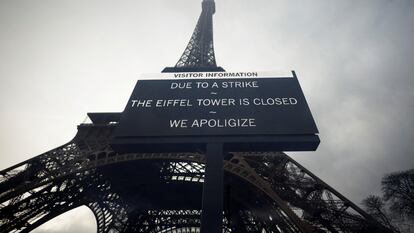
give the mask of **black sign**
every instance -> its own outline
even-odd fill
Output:
[[[152,138],[156,142],[164,141],[181,142],[176,138],[192,141],[198,138],[220,139],[236,141],[238,137],[247,142],[249,137],[256,141],[258,136],[262,142],[263,137],[272,137],[279,136],[297,138],[307,135],[315,136],[318,131],[297,79],[293,77],[283,78],[193,79],[143,80],[138,81],[130,98],[115,134],[115,139],[127,139],[129,143],[134,142],[150,142]]]

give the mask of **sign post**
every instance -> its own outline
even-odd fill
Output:
[[[217,233],[222,232],[223,208],[223,145],[220,143],[209,143],[206,147],[206,153],[205,157],[206,161],[205,175],[203,187],[202,202],[201,227],[201,233]]]
[[[194,73],[165,73],[145,79],[140,79],[137,83],[116,129],[111,145],[116,152],[194,152],[205,151],[206,167],[203,188],[201,226],[201,233],[218,233],[222,231],[223,208],[223,151],[307,151],[316,150],[319,144],[318,130],[294,72],[291,77],[282,77],[268,73],[248,72],[196,72]]]

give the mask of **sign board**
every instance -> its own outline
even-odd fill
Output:
[[[261,148],[292,150],[315,150],[320,141],[316,135],[318,131],[298,81],[296,77],[280,77],[270,74],[262,74],[255,72],[204,72],[202,73],[182,73],[162,74],[158,77],[143,78],[138,80],[116,130],[113,146],[122,145],[127,147],[144,148],[146,144],[159,144],[171,150],[174,144],[196,144],[204,141],[209,142],[239,143],[250,144],[259,143]],[[312,142],[313,146],[298,145],[305,139]],[[290,146],[280,146],[289,140]],[[233,147],[243,148],[240,144]],[[295,139],[298,146],[294,148]]]

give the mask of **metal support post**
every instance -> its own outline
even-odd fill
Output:
[[[222,233],[223,209],[223,144],[219,143],[208,143],[206,151],[206,162],[205,175],[203,187],[202,205],[201,224],[201,233]]]

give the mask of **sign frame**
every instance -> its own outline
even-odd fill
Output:
[[[304,103],[308,109],[311,119],[315,125],[316,131],[312,133],[296,134],[280,134],[226,135],[207,135],[153,136],[127,137],[118,135],[120,130],[116,129],[115,136],[110,143],[114,150],[118,152],[198,152],[206,150],[206,145],[212,143],[222,143],[225,151],[312,151],[316,150],[320,142],[317,129],[306,100],[304,97]],[[268,78],[291,78],[296,79],[300,91],[303,96],[303,92],[297,79],[296,73],[292,71],[293,77],[276,77],[268,73],[262,73],[255,79]],[[160,79],[163,80],[163,76],[174,75],[174,73],[168,74],[162,73]],[[198,77],[183,77],[189,79],[194,79]],[[122,124],[124,117],[121,117],[120,124]],[[150,81],[155,77],[149,77]],[[200,80],[204,80],[204,77],[200,77]]]

